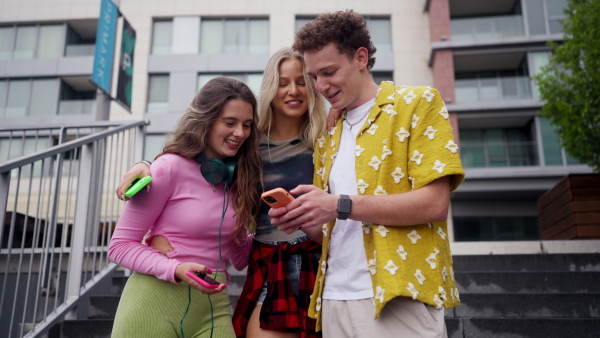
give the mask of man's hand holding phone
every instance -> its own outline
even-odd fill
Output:
[[[277,188],[264,192],[261,196],[262,200],[274,209],[284,207],[294,200],[293,196],[283,188]]]

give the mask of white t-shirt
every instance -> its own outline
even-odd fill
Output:
[[[323,294],[322,298],[336,300],[349,300],[364,299],[374,297],[363,241],[362,226],[361,222],[348,219],[344,220],[337,219],[332,233],[329,246],[328,267],[326,273]],[[329,193],[336,195],[357,195],[355,160],[356,135],[366,121],[366,116],[374,103],[374,99],[347,113],[347,120],[342,123],[343,129],[338,152],[330,172],[329,181]],[[348,122],[357,123],[350,128]]]

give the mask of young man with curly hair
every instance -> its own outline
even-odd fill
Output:
[[[454,278],[448,236],[447,222],[450,194],[465,178],[448,118],[448,113],[438,91],[429,87],[396,86],[388,80],[376,85],[369,72],[375,61],[375,51],[364,18],[351,10],[323,14],[299,30],[293,48],[304,54],[307,70],[318,90],[331,104],[333,108],[345,111],[334,128],[319,139],[314,152],[314,185],[301,185],[290,192],[302,195],[286,207],[269,211],[274,225],[289,233],[299,228],[322,227],[323,250],[315,289],[311,299],[309,315],[317,319],[317,327],[328,337],[363,337],[367,335],[425,337],[445,337],[444,309],[459,305],[459,297]]]

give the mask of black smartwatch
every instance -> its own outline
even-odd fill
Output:
[[[340,195],[337,208],[338,216],[337,218],[341,220],[346,220],[349,216],[351,212],[352,208],[352,201],[348,195]]]

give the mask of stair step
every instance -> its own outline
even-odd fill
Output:
[[[600,260],[598,254],[537,254],[525,255],[520,254],[516,255],[459,255],[453,256],[454,272],[486,271],[490,272],[497,271],[579,271],[600,271]]]
[[[505,293],[469,293],[461,295],[461,306],[445,311],[448,317],[523,318],[600,318],[600,293],[589,293],[585,294],[577,293]]]
[[[110,320],[114,319],[120,298],[120,296],[91,296],[88,314],[88,319],[110,319]]]
[[[65,320],[62,324],[62,338],[79,338],[83,337],[90,338],[110,338],[112,333],[113,321],[112,319],[90,319],[88,320]]]
[[[465,318],[461,319],[445,318],[449,338],[481,338],[507,337],[552,338],[586,338],[597,337],[600,330],[600,319],[536,319],[504,318],[500,319],[482,318]]]
[[[561,292],[578,293],[600,292],[600,272],[515,272],[511,273],[503,272],[468,272],[464,273],[455,273],[458,290],[462,293],[499,293],[503,292],[516,293],[537,293],[544,292],[557,293]]]

